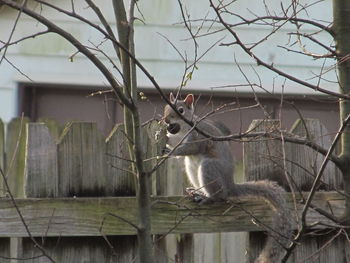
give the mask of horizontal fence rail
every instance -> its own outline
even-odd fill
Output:
[[[137,202],[135,197],[117,197],[113,198],[89,198],[17,199],[16,203],[26,222],[32,235],[40,237],[47,236],[80,236],[119,235],[135,235],[137,222]],[[182,197],[154,197],[152,208],[152,234],[183,233],[199,233],[245,231],[261,231],[269,227],[274,227],[271,225],[272,211],[264,201],[243,198],[238,201],[234,200],[224,204],[219,203],[208,206],[196,204]],[[11,200],[0,200],[0,236],[24,237],[28,235]],[[333,192],[318,192],[315,197],[312,205],[336,216],[340,216],[344,208],[344,197],[340,194]],[[315,210],[311,210],[307,217],[307,222],[314,229],[323,229],[336,224]],[[291,194],[286,194],[289,206],[293,207],[296,201],[299,217],[303,207],[302,201],[305,197],[294,200]],[[293,216],[293,210],[290,215]]]

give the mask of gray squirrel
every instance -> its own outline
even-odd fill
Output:
[[[163,119],[167,127],[167,147],[170,151],[170,154],[176,156],[184,156],[185,169],[188,179],[192,186],[186,190],[194,199],[199,198],[200,203],[206,203],[244,197],[259,199],[263,198],[271,207],[275,213],[272,224],[274,229],[268,231],[268,237],[265,246],[254,263],[275,263],[280,262],[284,254],[285,248],[290,244],[292,236],[292,220],[284,195],[284,190],[274,182],[266,180],[248,182],[241,184],[235,184],[233,180],[233,159],[228,141],[216,141],[207,136],[203,135],[179,116],[178,113],[182,115],[185,119],[193,123],[195,127],[207,134],[216,137],[230,134],[228,127],[206,118],[201,119],[194,114],[194,98],[193,94],[188,94],[184,100],[177,100],[171,92],[170,97],[170,101],[177,110],[176,113],[170,105],[165,106]]]

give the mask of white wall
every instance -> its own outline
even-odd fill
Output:
[[[71,63],[68,57],[75,52],[74,47],[56,35],[51,34],[31,39],[10,47],[7,51],[7,57],[25,76],[5,61],[0,65],[0,117],[7,121],[16,114],[17,103],[16,90],[18,82],[55,83],[65,84],[96,85],[107,86],[104,78],[87,59],[78,54]],[[193,42],[189,39],[189,34],[181,24],[174,24],[181,21],[181,15],[177,1],[151,0],[139,0],[138,4],[146,23],[136,22],[136,40],[137,56],[163,88],[174,88],[179,86],[183,72],[184,65],[180,57],[172,46],[160,34],[165,35],[182,53],[186,52],[190,61],[193,59]],[[253,82],[260,82],[255,75],[254,70],[259,73],[264,87],[274,92],[281,92],[284,79],[271,72],[256,66],[254,61],[237,47],[229,47],[215,46],[198,64],[198,69],[194,73],[193,78],[187,85],[188,89],[208,90],[220,86],[242,84],[247,84],[234,61],[234,56],[246,75],[253,76]],[[289,52],[284,52],[270,44],[265,44],[254,49],[263,59],[278,66],[283,70],[291,74],[307,79],[313,76],[312,72],[319,72],[324,60],[315,60]],[[102,38],[101,34],[79,22],[60,13],[48,10],[44,8],[41,13],[47,14],[51,19],[87,44],[91,41],[98,45]],[[184,1],[192,19],[202,18],[209,12],[208,19],[214,18],[214,14],[210,11],[209,2],[205,0]],[[7,41],[16,16],[15,12],[3,7],[0,11],[0,40]],[[22,15],[12,40],[43,30],[41,25]],[[233,42],[233,37],[226,32],[198,38],[199,54],[203,54],[212,44],[222,37],[224,43]],[[245,26],[238,30],[244,40],[252,42],[260,39],[269,32],[265,27]],[[249,14],[247,8],[256,13],[261,13],[263,1],[256,0],[252,1],[241,1],[237,4],[232,9],[243,15]],[[308,13],[312,17],[330,21],[332,16],[330,0],[326,0]],[[288,40],[288,34],[291,28],[289,23],[281,32],[270,37],[274,43],[285,44]],[[315,92],[287,81],[284,87],[284,92],[293,93],[311,93]],[[75,10],[97,22],[97,18],[86,6],[85,1],[76,1]],[[114,17],[110,1],[106,0],[99,0],[98,3],[108,19],[112,22]],[[139,86],[152,88],[151,84],[143,74],[139,71]],[[208,21],[201,29],[201,33],[221,29]],[[229,89],[241,92],[251,92],[251,88],[245,87]],[[70,8],[71,0],[59,1],[62,7]],[[322,82],[323,87],[336,90],[336,85],[329,83]],[[109,54],[114,54],[110,45],[103,45],[103,49]],[[307,42],[307,47],[314,52],[320,51],[316,46]],[[273,0],[267,1],[279,8],[279,1]],[[321,38],[327,42],[332,40],[324,33]],[[326,62],[326,67],[331,67],[333,62]],[[230,16],[227,20],[234,23],[234,18]],[[319,80],[316,78],[310,81],[315,84]],[[335,79],[333,70],[329,77]],[[218,91],[227,91],[227,89],[214,89]],[[105,58],[106,65],[111,66]],[[50,1],[57,5],[57,1]]]

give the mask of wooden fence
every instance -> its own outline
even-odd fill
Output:
[[[134,197],[135,182],[130,170],[125,136],[122,125],[117,125],[105,140],[93,123],[68,123],[62,131],[54,121],[44,120],[40,123],[31,123],[26,119],[15,119],[8,124],[5,138],[4,125],[0,121],[0,165],[4,169],[11,192],[16,199],[15,203],[9,198],[5,184],[1,179],[0,220],[0,262],[29,262],[50,262],[33,243],[33,238],[58,262],[66,263],[99,262],[138,262],[136,232],[129,222],[137,224],[137,203]],[[182,196],[183,190],[183,176],[182,165],[170,159],[152,177],[153,200],[152,213],[152,229],[157,262],[251,262],[261,247],[264,237],[260,231],[264,230],[264,225],[270,226],[272,212],[262,200],[241,199],[237,204],[217,204],[200,207]],[[254,138],[244,143],[244,169],[248,180],[261,179],[270,174],[286,188],[309,190],[312,179],[323,158],[304,146],[263,138]],[[328,229],[335,224],[312,208],[307,217],[308,223],[322,222],[313,226],[288,262],[350,262],[350,247],[345,236]],[[334,165],[329,164],[319,189],[328,190],[316,194],[313,205],[337,216],[341,214],[344,204],[343,196],[335,191],[341,188],[340,176]],[[146,163],[149,168],[155,165],[164,145],[164,136],[154,136],[160,128],[156,122],[151,122],[144,126],[144,146],[147,151]],[[308,136],[326,147],[329,143],[324,127],[316,120],[296,121],[292,131],[301,136]],[[272,130],[280,124],[276,121],[254,121],[249,129],[256,131]],[[297,191],[288,198],[291,207],[300,212],[305,194]],[[247,210],[261,221],[260,225],[255,224]],[[247,238],[245,233],[224,233],[249,231]],[[243,245],[247,239],[247,248]]]

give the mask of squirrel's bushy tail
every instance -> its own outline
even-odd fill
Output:
[[[248,196],[254,198],[265,199],[269,204],[275,213],[272,224],[273,229],[267,229],[268,233],[268,237],[265,245],[261,253],[255,261],[255,263],[275,263],[280,262],[284,254],[284,248],[290,244],[292,239],[292,228],[295,220],[292,217],[284,195],[285,191],[277,183],[266,180],[254,181],[235,185],[233,196]]]

